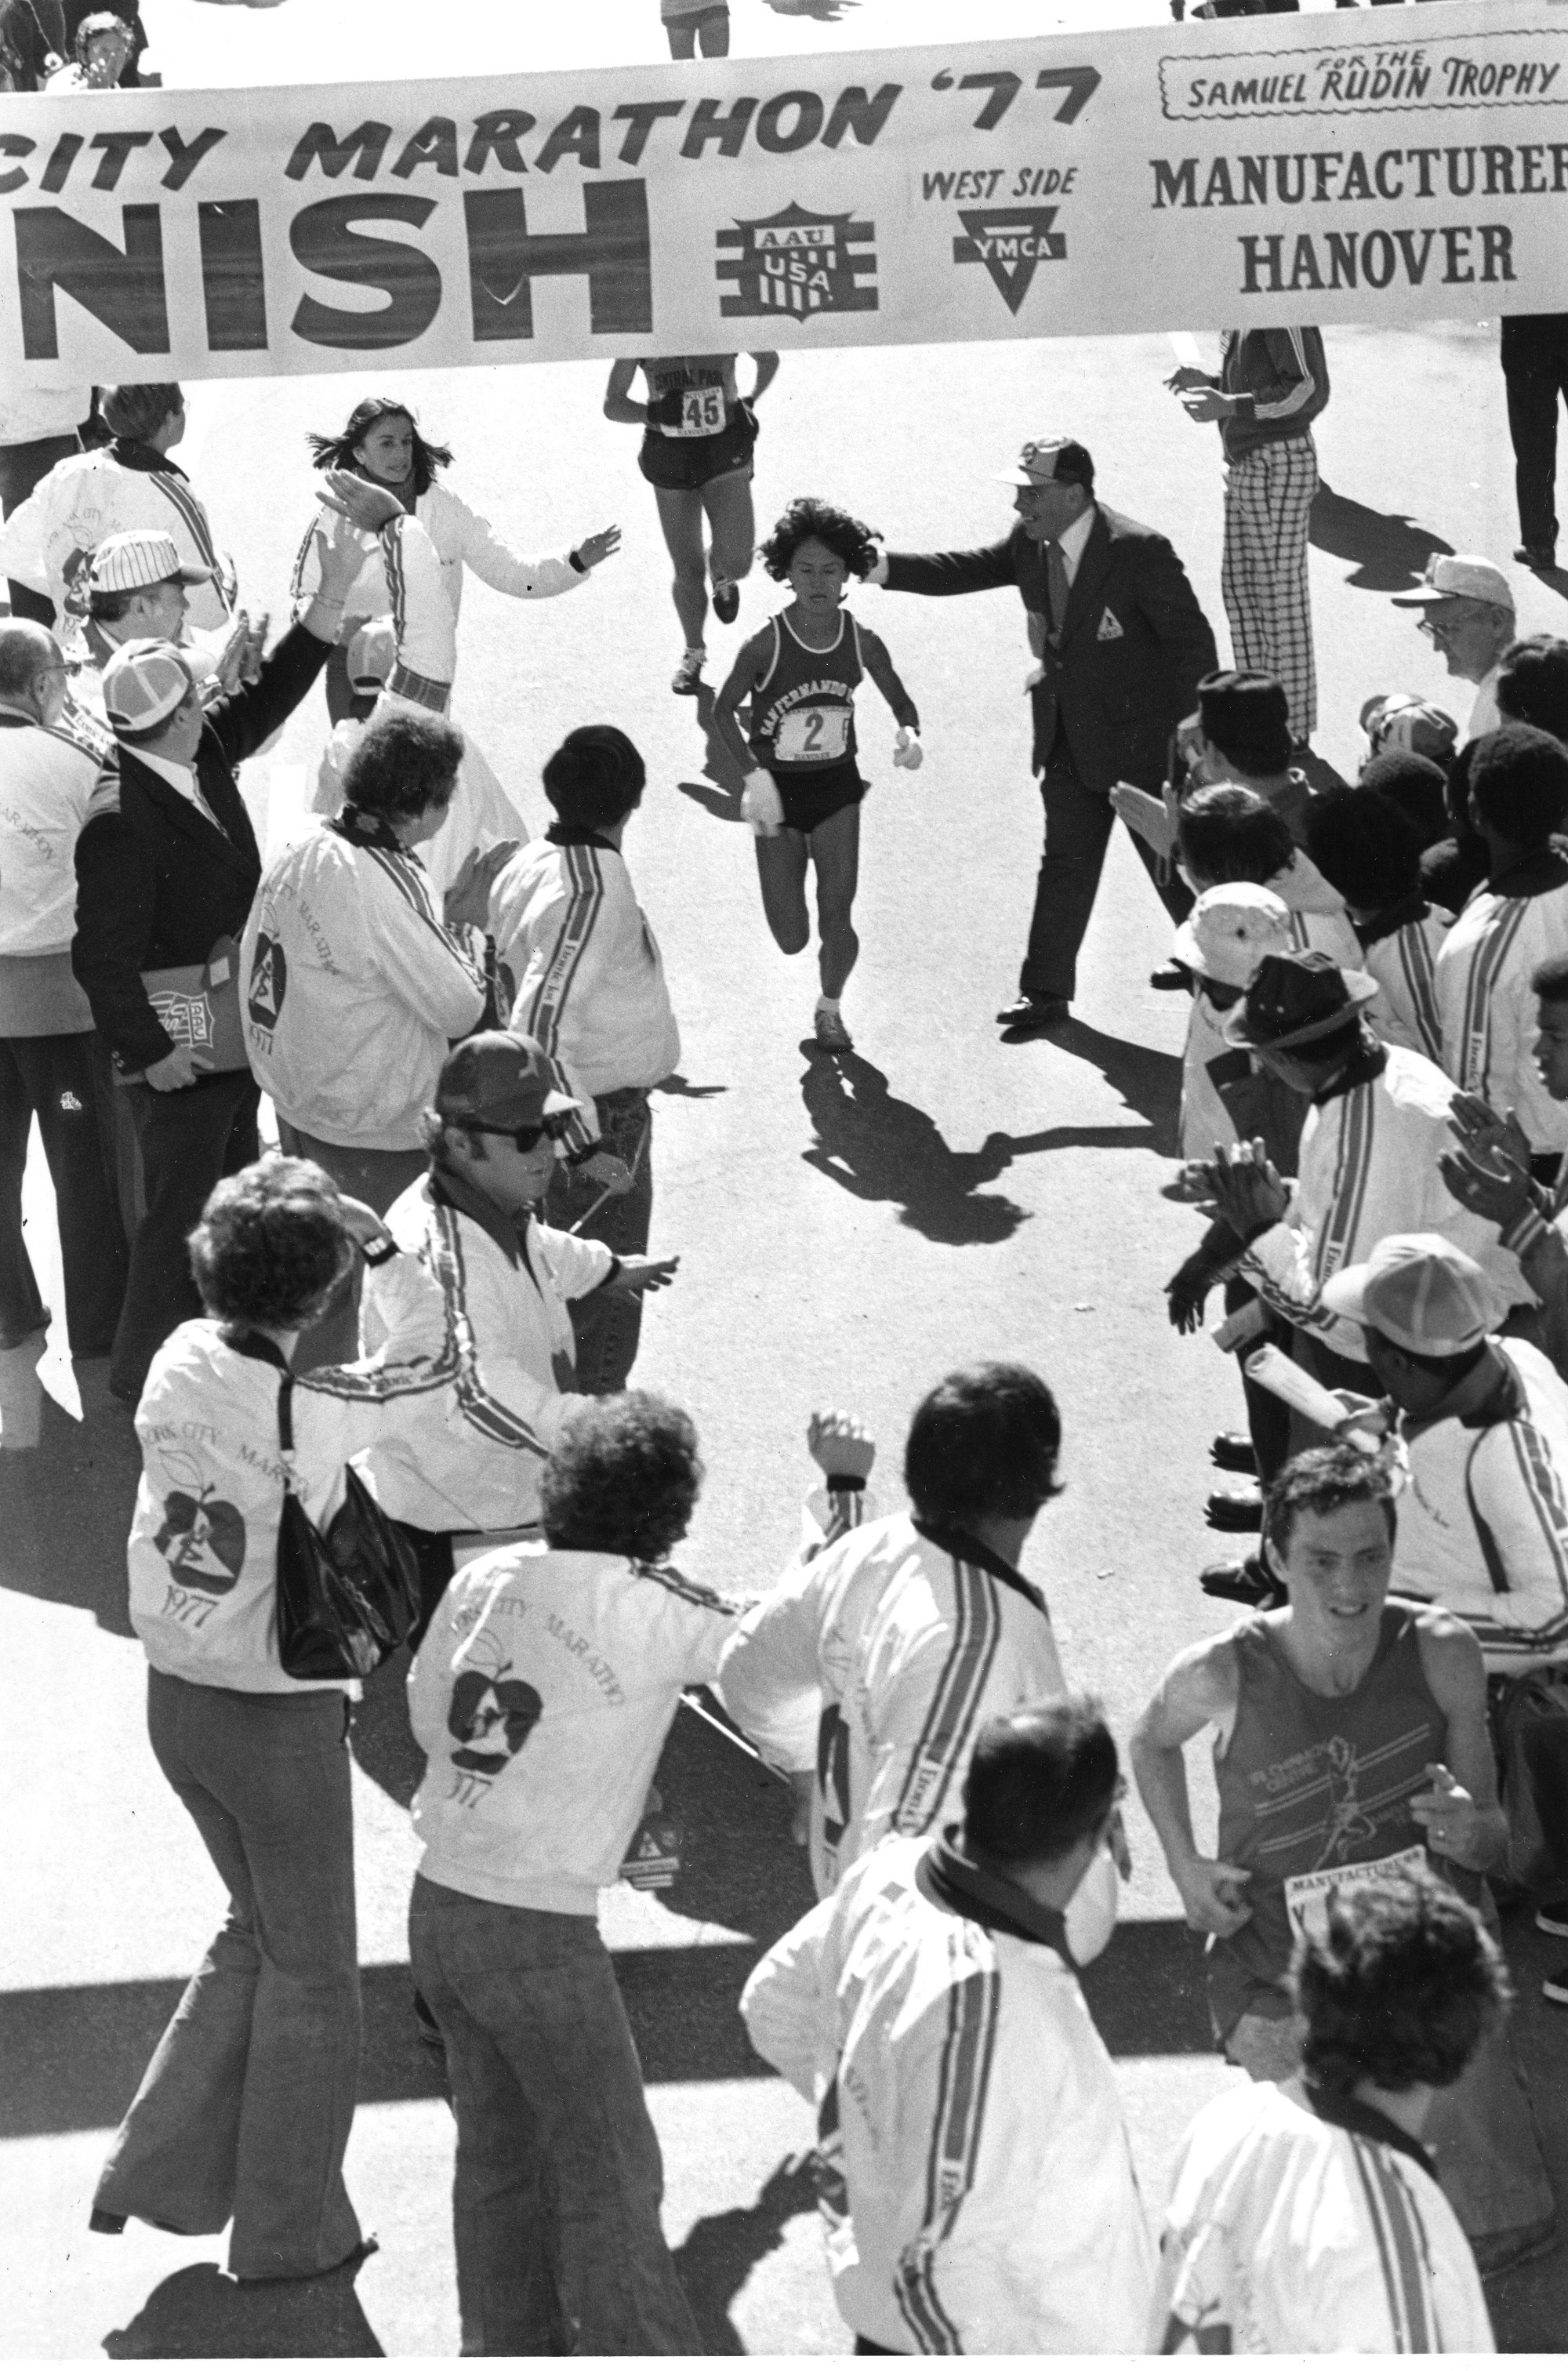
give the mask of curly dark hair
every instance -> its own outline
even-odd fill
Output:
[[[986,1517],[1020,1518],[1032,1515],[1060,1489],[1055,1479],[1061,1441],[1060,1417],[1052,1392],[1035,1373],[1020,1364],[981,1363],[950,1373],[924,1399],[913,1417],[905,1448],[904,1481],[917,1515],[930,1524],[963,1528]]]
[[[465,745],[461,732],[445,719],[431,711],[394,711],[371,720],[344,764],[342,781],[345,803],[394,825],[410,820],[432,804],[448,804],[455,792]]]
[[[1228,781],[1202,786],[1183,795],[1178,810],[1177,833],[1181,860],[1194,881],[1206,887],[1238,880],[1266,885],[1290,864],[1295,849],[1290,831],[1280,813],[1257,793]]]
[[[1446,2089],[1462,2076],[1486,2030],[1506,2006],[1511,1990],[1502,1958],[1476,1912],[1435,1874],[1422,1871],[1363,1882],[1330,1898],[1326,1941],[1303,1934],[1289,1975],[1293,1997],[1307,2028],[1301,2058],[1307,2079],[1325,2091],[1347,2092],[1366,2079],[1395,2093],[1423,2083]]]
[[[219,1182],[208,1198],[199,1223],[188,1239],[192,1271],[207,1313],[232,1324],[285,1328],[302,1326],[313,1317],[351,1265],[354,1244],[341,1213],[340,1191],[327,1173],[313,1162],[273,1154]]]
[[[1423,843],[1416,827],[1394,801],[1364,783],[1318,793],[1306,813],[1305,838],[1308,855],[1353,911],[1374,915],[1419,893],[1421,883],[1420,860]]]
[[[660,1563],[686,1532],[704,1479],[696,1430],[686,1412],[651,1393],[630,1391],[594,1401],[569,1420],[545,1468],[540,1487],[543,1529],[550,1547],[622,1555],[639,1564]]]
[[[1344,1506],[1366,1502],[1382,1506],[1390,1539],[1394,1537],[1396,1519],[1394,1470],[1387,1454],[1366,1452],[1347,1443],[1305,1450],[1288,1461],[1270,1484],[1264,1501],[1262,1530],[1270,1546],[1280,1559],[1286,1556],[1296,1520],[1304,1511],[1329,1517]]]
[[[415,496],[427,492],[438,469],[451,465],[453,455],[450,448],[429,442],[421,434],[412,406],[398,399],[377,397],[363,399],[352,409],[343,430],[335,436],[307,431],[315,468],[321,470],[341,468],[363,474],[363,467],[353,459],[354,452],[381,420],[390,415],[407,417],[412,429],[413,478]]]
[[[595,829],[617,823],[640,803],[646,781],[646,769],[640,752],[624,731],[608,723],[576,727],[545,763],[541,777],[548,800],[563,825]]]
[[[840,558],[852,574],[863,580],[878,558],[871,529],[847,512],[818,498],[799,497],[790,504],[759,550],[767,573],[778,582],[786,581],[795,554],[805,540],[816,538]]]

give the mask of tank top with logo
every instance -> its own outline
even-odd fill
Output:
[[[1415,1611],[1390,1603],[1384,1607],[1378,1648],[1359,1686],[1348,1695],[1330,1697],[1308,1688],[1286,1661],[1273,1625],[1260,1616],[1240,1621],[1231,1635],[1239,1667],[1239,1709],[1228,1746],[1215,1753],[1219,1798],[1218,1858],[1254,1872],[1248,1896],[1253,1917],[1234,1937],[1210,1941],[1207,1983],[1215,2029],[1222,2039],[1242,2014],[1285,2015],[1288,2007],[1282,1986],[1300,1932],[1324,1933],[1333,1888],[1387,1867],[1432,1867],[1472,1902],[1482,1893],[1479,1877],[1427,1852],[1423,1831],[1409,1810],[1410,1798],[1427,1790],[1426,1764],[1444,1761],[1447,1721],[1422,1671]]]
[[[721,434],[734,420],[738,400],[734,355],[708,357],[671,357],[646,361],[640,364],[648,392],[650,432],[668,437],[689,439]]]
[[[864,675],[858,624],[847,611],[839,611],[837,641],[826,649],[813,649],[801,642],[782,612],[772,620],[773,655],[767,672],[752,695],[750,745],[761,766],[784,778],[801,778],[826,766],[853,760],[857,750],[852,697]]]

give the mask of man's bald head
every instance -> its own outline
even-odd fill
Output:
[[[57,641],[48,630],[33,621],[12,619],[0,624],[0,700],[37,714],[40,722],[49,722],[63,700],[63,663]]]

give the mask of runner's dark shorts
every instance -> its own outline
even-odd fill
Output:
[[[748,405],[742,404],[731,423],[716,436],[670,437],[652,431],[645,434],[639,457],[639,468],[649,483],[668,491],[693,492],[718,478],[744,470],[749,474],[758,428]]]
[[[783,804],[783,827],[807,835],[845,807],[860,804],[869,787],[859,776],[854,758],[847,758],[809,773],[787,773],[771,769]]]

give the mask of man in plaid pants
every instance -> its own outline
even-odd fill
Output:
[[[1309,515],[1320,476],[1310,422],[1327,405],[1330,389],[1321,334],[1313,328],[1226,331],[1218,376],[1183,365],[1168,381],[1193,420],[1218,422],[1228,465],[1222,587],[1237,667],[1274,676],[1286,686],[1293,741],[1304,745],[1316,727],[1316,688],[1307,561]]]

